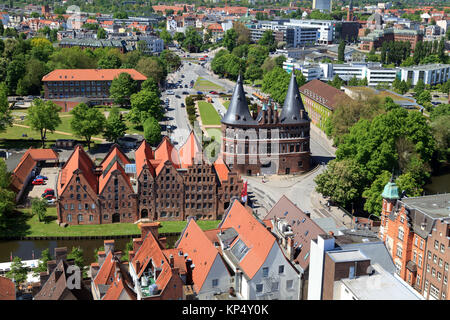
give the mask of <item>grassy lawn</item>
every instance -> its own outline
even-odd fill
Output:
[[[198,105],[203,126],[204,125],[220,125],[220,117],[215,109],[212,104],[204,101],[198,101]]]
[[[129,223],[121,223],[97,225],[79,225],[69,226],[65,228],[58,226],[57,221],[56,207],[49,207],[47,213],[46,222],[39,222],[38,217],[31,214],[31,209],[24,209],[17,211],[10,219],[3,222],[4,229],[0,229],[0,236],[27,236],[31,237],[44,236],[107,236],[140,234],[137,224]],[[161,223],[162,227],[159,229],[159,233],[164,233],[181,232],[186,225],[186,221],[166,221]],[[198,221],[198,225],[204,230],[212,229],[216,228],[220,221],[213,220],[211,221]]]
[[[195,81],[194,88],[197,90],[206,91],[217,90],[221,91],[225,90],[219,85],[203,78],[202,77],[198,77],[196,83]]]
[[[28,138],[32,138],[36,140],[40,140],[40,133],[29,128],[20,127],[16,126],[11,126],[13,127],[8,127],[6,131],[1,133],[0,134],[0,139],[22,139],[27,140]],[[47,139],[51,140],[60,139],[69,139],[73,137],[70,135],[66,135],[55,133],[47,133]],[[27,136],[26,138],[22,138],[22,134],[26,134]],[[28,124],[23,124],[26,125]]]
[[[225,101],[223,103],[223,105],[227,110],[230,104],[230,100]]]
[[[222,139],[222,133],[220,129],[218,128],[207,128],[206,130],[208,134],[209,137],[214,137],[215,139],[215,141],[219,141],[219,143]]]

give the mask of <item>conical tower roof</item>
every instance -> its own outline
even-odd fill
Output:
[[[243,86],[243,80],[241,74],[239,74],[235,88],[227,111],[221,122],[225,124],[232,125],[257,125],[257,122],[251,117],[248,106]]]
[[[303,104],[298,87],[295,74],[294,75],[294,69],[291,73],[291,77],[287,93],[281,113],[281,124],[292,124],[304,122],[309,122],[308,116]],[[301,118],[301,110],[303,110],[303,118]]]
[[[388,199],[394,200],[395,199],[399,199],[399,191],[397,186],[394,181],[393,176],[385,186],[382,195],[383,198]]]

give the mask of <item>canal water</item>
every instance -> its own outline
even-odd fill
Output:
[[[52,256],[54,256],[54,249],[58,247],[67,247],[69,253],[75,246],[81,247],[86,265],[88,265],[96,261],[95,250],[103,246],[104,240],[100,239],[96,240],[46,240],[0,241],[0,262],[10,262],[11,253],[13,257],[17,256],[24,260],[29,260],[33,259],[33,253],[34,255],[34,259],[39,259],[43,250],[49,248]],[[115,239],[115,246],[116,250],[125,250],[127,242],[131,241],[131,238],[123,238],[119,239]],[[167,236],[167,245],[169,248],[173,247],[179,236]]]
[[[424,190],[427,195],[429,194],[444,193],[450,193],[450,173],[446,173],[438,176],[433,176],[431,179],[431,183],[425,186]]]

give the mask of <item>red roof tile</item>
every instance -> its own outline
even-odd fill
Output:
[[[235,200],[232,204],[230,209],[219,226],[219,228],[233,228],[239,235],[239,239],[242,240],[249,249],[240,262],[240,266],[250,279],[252,279],[258,270],[259,270],[266,260],[273,246],[276,245],[276,240],[273,234],[267,230],[265,226],[258,221],[240,202]]]
[[[229,180],[228,179],[228,174],[230,171],[228,167],[223,160],[223,158],[219,156],[215,162],[214,163],[214,167],[219,179],[221,182]]]
[[[160,165],[156,168],[156,174],[158,175],[164,165],[165,160],[166,161],[170,161],[175,168],[179,168],[180,166],[180,162],[178,153],[176,149],[170,141],[170,139],[166,136],[165,135],[163,139],[155,151],[155,159],[161,161]]]
[[[179,156],[182,168],[186,168],[194,164],[194,158],[197,159],[201,157],[201,146],[197,140],[195,135],[193,131],[191,131],[191,132],[185,143],[183,145],[179,150]]]
[[[138,178],[145,164],[146,165],[147,165],[153,176],[155,176],[155,170],[153,166],[149,160],[154,159],[154,155],[153,151],[151,147],[146,141],[147,140],[143,140],[138,148],[135,152],[136,174]]]
[[[337,102],[341,100],[352,100],[345,93],[338,89],[319,80],[314,79],[299,88],[299,91],[304,95],[310,98],[319,103],[328,107],[332,110],[335,109]]]
[[[44,76],[42,79],[43,82],[50,81],[111,81],[118,77],[122,73],[128,73],[135,80],[141,80],[143,81],[147,79],[147,77],[139,72],[133,69],[57,69]]]
[[[14,282],[6,277],[0,276],[0,300],[16,300],[15,287]]]
[[[192,277],[195,291],[199,293],[211,269],[216,258],[219,254],[219,252],[214,246],[209,239],[196,223],[194,219],[190,219],[184,231],[181,235],[177,248],[182,249],[192,261],[195,267],[192,271]]]

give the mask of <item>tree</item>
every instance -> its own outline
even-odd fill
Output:
[[[450,122],[450,115],[449,113],[443,114],[433,119],[431,125],[433,136],[436,142],[437,156],[437,160],[445,164],[450,161],[450,126],[448,125]]]
[[[26,281],[28,272],[26,266],[22,262],[22,260],[18,257],[14,257],[13,261],[10,267],[10,271],[7,272],[6,275],[9,279],[14,280],[16,288],[19,289],[20,285]]]
[[[98,60],[97,65],[99,69],[118,69],[121,67],[122,63],[120,56],[120,52],[117,50],[112,49],[114,50],[108,50],[105,55],[104,55]]]
[[[345,42],[342,40],[341,40],[338,47],[338,61],[340,61],[344,62],[345,60]]]
[[[152,77],[148,77],[141,85],[141,90],[147,90],[152,91],[158,94],[159,97],[160,95],[160,93],[157,82]]]
[[[185,38],[183,42],[183,47],[190,52],[199,52],[201,47],[203,43],[202,37],[197,31],[194,27],[188,27],[185,33]]]
[[[167,69],[171,72],[177,69],[178,69],[181,64],[181,60],[179,56],[173,52],[169,50],[163,50],[160,55],[160,59],[164,62],[167,67]]]
[[[425,89],[425,85],[423,80],[421,79],[419,79],[414,88],[415,96],[418,97]]]
[[[49,131],[52,133],[55,131],[57,126],[61,124],[61,120],[59,116],[59,112],[61,111],[61,107],[49,100],[45,101],[36,98],[28,109],[28,122],[33,130],[39,131],[40,133],[42,143],[42,147],[45,147],[45,141],[47,132]]]
[[[87,276],[84,270],[84,266],[85,264],[83,254],[84,256],[83,249],[82,251],[81,247],[73,247],[71,252],[67,255],[67,260],[72,259],[74,260],[74,264],[83,271],[83,277]]]
[[[127,72],[123,72],[116,78],[111,82],[110,91],[110,96],[115,102],[121,106],[127,105],[129,102],[130,96],[137,91],[137,84]]]
[[[411,197],[421,196],[424,189],[420,186],[420,182],[415,181],[414,177],[413,177],[412,173],[408,172],[401,175],[396,179],[396,183],[400,192],[406,194],[406,196]]]
[[[330,197],[333,201],[341,205],[345,206],[361,196],[365,180],[362,168],[360,166],[355,160],[351,159],[341,161],[333,160],[329,162],[326,170],[315,178],[316,186],[317,191],[326,197]]]
[[[359,83],[358,80],[355,75],[349,80],[348,85],[351,86],[358,86]]]
[[[20,79],[22,78],[26,71],[26,67],[25,63],[23,59],[18,57],[14,57],[16,58],[10,62],[7,67],[6,84],[10,94],[14,94],[16,93],[17,85]]]
[[[256,65],[250,65],[247,69],[245,73],[244,78],[249,80],[254,81],[261,78],[263,73],[262,69]]]
[[[88,107],[85,103],[81,103],[74,107],[70,112],[73,116],[70,123],[71,127],[77,137],[78,136],[84,138],[87,142],[89,151],[92,136],[97,135],[103,132],[105,125],[106,120],[104,115],[96,108]]]
[[[250,30],[246,27],[244,23],[236,21],[234,22],[233,23],[233,28],[236,32],[237,34],[236,45],[239,46],[243,44],[249,44],[251,39],[251,35]]]
[[[39,276],[40,272],[46,272],[47,270],[47,263],[52,260],[52,257],[51,256],[48,247],[41,252],[41,259],[39,259],[39,261],[38,265],[34,270],[33,276]]]
[[[38,217],[39,222],[45,221],[45,219],[47,211],[47,203],[46,199],[33,198],[31,203],[32,205],[31,207],[33,215],[37,215]]]
[[[340,88],[346,83],[336,74],[332,81],[329,84],[334,87],[338,89],[342,89]]]
[[[144,129],[144,136],[145,138],[151,145],[156,146],[161,140],[161,128],[158,122],[155,118],[151,117],[148,117],[145,121],[143,125]]]
[[[172,37],[170,33],[165,29],[164,29],[160,32],[159,36],[164,42],[164,44],[170,44],[172,41]]]
[[[418,104],[423,106],[425,104],[431,102],[432,99],[430,91],[426,90],[424,90],[416,97],[416,101]]]
[[[0,132],[2,132],[6,131],[7,127],[12,126],[13,120],[13,119],[7,98],[8,98],[8,90],[6,85],[3,81],[1,84],[0,82]]]
[[[132,95],[130,99],[131,103],[131,110],[128,115],[128,119],[135,124],[139,124],[144,122],[148,117],[152,117],[158,120],[162,120],[163,116],[163,110],[161,106],[161,102],[158,95],[153,91],[146,90],[142,90],[137,93]]]
[[[142,57],[139,61],[136,66],[136,70],[137,70],[142,73],[147,77],[151,77],[160,84],[162,83],[166,75],[166,71],[160,60],[154,57]]]
[[[99,29],[98,27],[97,34],[97,39],[106,39],[107,35],[105,30],[104,29],[100,27]]]
[[[238,34],[234,28],[228,29],[225,33],[222,41],[224,46],[226,47],[229,52],[232,52],[235,47],[236,47],[237,43]]]
[[[0,230],[8,227],[6,224],[8,215],[14,210],[15,206],[15,200],[16,194],[12,191],[10,187],[11,181],[11,174],[8,169],[6,163],[4,159],[0,159]]]
[[[283,55],[281,55],[275,58],[275,62],[277,66],[282,68],[283,67],[283,63],[288,59]]]
[[[268,48],[269,52],[274,52],[276,49],[275,36],[274,38],[273,31],[271,30],[266,30],[263,34],[261,38],[258,42],[259,45],[264,46]]]
[[[129,252],[132,251],[133,251],[133,240],[129,240],[131,241],[127,242],[124,252],[124,255],[122,256],[121,261],[126,262],[124,261],[129,261]]]
[[[124,135],[128,129],[126,124],[123,119],[122,115],[117,107],[111,107],[108,118],[106,119],[105,126],[104,137],[109,141],[116,143],[120,137]]]
[[[373,214],[379,217],[381,212],[382,207],[382,203],[383,199],[381,195],[385,186],[389,181],[391,176],[391,173],[387,171],[383,171],[366,190],[362,193],[362,197],[366,199],[364,205],[364,210],[368,212],[369,214]]]
[[[128,14],[124,11],[118,11],[114,13],[113,16],[114,19],[128,19]]]
[[[185,39],[185,37],[184,33],[178,32],[176,32],[173,37],[174,40],[178,42],[177,43],[181,44]]]

